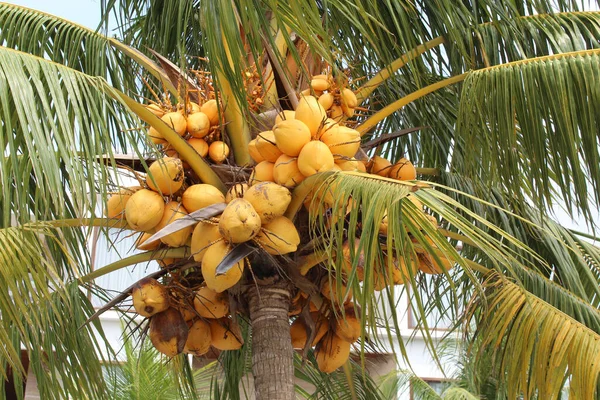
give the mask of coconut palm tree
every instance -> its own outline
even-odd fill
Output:
[[[257,399],[284,399],[313,394],[294,387],[294,375],[317,384],[315,398],[340,398],[338,380],[313,368],[338,360],[331,347],[351,346],[338,338],[343,321],[358,321],[358,339],[352,347],[360,366],[365,364],[364,354],[394,342],[397,357],[407,359],[406,342],[401,338],[396,300],[403,292],[411,296],[411,311],[434,359],[439,360],[429,316],[442,315],[455,321],[453,332],[462,332],[468,360],[455,396],[494,396],[498,398],[557,398],[567,384],[572,398],[596,398],[600,355],[600,249],[593,244],[600,190],[599,115],[600,15],[577,1],[465,2],[332,0],[328,1],[121,1],[102,2],[105,16],[120,21],[119,40],[44,13],[9,4],[0,4],[0,142],[4,150],[0,165],[2,219],[0,228],[0,373],[27,374],[19,353],[24,349],[43,398],[110,398],[100,364],[114,359],[88,296],[95,278],[152,259],[179,259],[154,274],[171,293],[194,293],[207,280],[245,268],[237,283],[228,289],[229,330],[243,346],[219,355],[223,379],[215,384],[213,398],[240,398],[240,383],[251,368]],[[114,157],[118,152],[135,154],[139,162],[126,170],[146,185],[157,185],[160,173],[145,175],[151,161],[167,151],[186,162],[184,185],[206,183],[225,193],[232,185],[254,178],[251,140],[272,128],[279,111],[303,108],[308,96],[330,93],[312,81],[321,73],[336,102],[328,116],[359,133],[360,149],[337,162],[366,163],[370,173],[325,168],[292,187],[284,216],[295,223],[286,232],[298,230],[298,243],[288,254],[270,253],[265,239],[227,246],[228,255],[216,261],[214,277],[205,274],[187,245],[149,250],[92,272],[87,244],[89,228],[134,229],[130,219],[102,217],[108,196],[121,186],[123,166]],[[232,152],[221,165],[193,149],[149,103],[187,115],[192,102],[202,105],[216,99],[217,113],[210,140],[227,142]],[[351,398],[376,398],[381,395],[350,362],[336,376],[348,378],[343,390]],[[155,240],[221,214],[227,205],[220,201],[156,232]],[[552,219],[553,207],[563,204],[570,215],[584,218],[591,233],[575,232]],[[293,355],[289,316],[306,326],[303,353]],[[170,361],[179,364],[184,393],[193,393],[193,378],[182,354]],[[327,318],[325,339],[310,349],[320,324],[311,318],[311,309]],[[417,179],[399,180],[397,173],[409,158],[416,166]],[[172,337],[180,353],[188,333],[187,324],[179,324],[186,334]],[[108,308],[128,299],[134,287],[107,304]],[[259,225],[263,235],[274,243],[279,237]],[[346,88],[354,92],[355,100],[340,96]],[[152,315],[149,331],[161,328]],[[315,128],[324,136],[324,120]],[[349,308],[340,306],[353,293]],[[189,324],[205,320],[194,314]]]

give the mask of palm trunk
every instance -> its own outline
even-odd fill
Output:
[[[290,400],[295,399],[294,382],[293,349],[291,343],[290,329],[288,321],[288,314],[291,295],[289,282],[282,281],[273,283],[272,282],[254,285],[247,291],[252,329],[253,372],[256,400]]]

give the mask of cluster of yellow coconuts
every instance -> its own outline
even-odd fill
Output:
[[[177,133],[186,139],[188,143],[193,148],[204,158],[208,157],[215,163],[219,164],[225,161],[229,155],[230,150],[227,144],[220,140],[213,140],[213,136],[218,132],[216,129],[220,124],[219,114],[217,102],[214,98],[203,103],[201,106],[193,102],[188,102],[186,107],[176,111],[165,110],[160,106],[156,104],[147,105],[147,109],[160,118]],[[147,134],[149,138],[153,143],[163,145],[163,149],[167,155],[177,156],[175,151],[170,148],[160,132],[153,127],[150,127]]]

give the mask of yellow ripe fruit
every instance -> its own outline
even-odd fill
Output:
[[[292,221],[287,218],[282,216],[274,219],[270,222],[264,225],[260,233],[255,237],[268,253],[274,255],[284,255],[296,251],[300,240],[298,232]]]
[[[364,253],[362,250],[357,256],[356,253],[357,253],[360,240],[357,238],[355,239],[354,250],[357,264],[356,267],[356,276],[358,280],[362,282],[364,279]],[[355,261],[351,258],[350,245],[347,241],[343,246],[342,257],[343,257],[342,266],[343,271],[347,274],[350,274],[352,271],[353,261]]]
[[[338,319],[336,323],[335,334],[339,336],[342,339],[350,343],[354,342],[360,338],[361,334],[361,324],[359,319],[356,315],[355,311],[353,307],[347,307],[345,310],[345,316],[338,315]]]
[[[278,114],[275,119],[275,124],[276,124],[285,120],[291,120],[295,119],[295,111],[289,110],[284,110]]]
[[[190,146],[202,157],[204,158],[208,155],[209,147],[208,143],[203,139],[197,138],[192,138],[187,141]]]
[[[338,292],[337,283],[333,278],[331,282],[329,279],[326,279],[321,289],[321,294],[328,299],[336,303],[343,303],[350,300],[352,297],[352,290],[350,290],[345,298],[341,297],[346,295],[347,288],[343,283],[341,286],[341,291]]]
[[[206,102],[201,106],[200,111],[204,113],[208,118],[211,126],[218,125],[219,121],[219,115],[218,108],[216,100],[213,99]]]
[[[211,342],[211,330],[208,322],[201,320],[196,320],[189,329],[188,336],[184,347],[183,352],[187,354],[191,354],[199,357],[207,353],[210,348]]]
[[[231,329],[231,321],[227,318],[221,318],[223,319],[209,320],[209,323],[211,331],[211,343],[214,348],[221,350],[235,350],[241,348],[243,342],[243,338],[239,332],[233,332]]]
[[[372,163],[370,171],[371,174],[376,174],[383,177],[387,177],[391,168],[391,163],[386,159],[379,156],[375,156],[372,160]]]
[[[342,107],[334,104],[329,110],[330,114],[330,118],[334,120],[335,121],[340,121],[344,115],[344,113]]]
[[[282,154],[275,163],[273,173],[274,181],[278,184],[292,189],[305,179],[304,175],[300,171],[298,167],[297,158]]]
[[[159,231],[168,225],[188,215],[187,211],[180,203],[173,201],[169,201],[165,206],[163,215],[161,220],[156,227],[156,231]],[[192,232],[192,227],[190,226],[161,238],[160,241],[170,247],[181,247],[186,243]]]
[[[186,133],[187,129],[187,122],[185,117],[179,112],[170,112],[163,115],[162,120],[170,127],[180,136],[182,136]]]
[[[320,79],[329,80],[329,76],[326,74],[317,74],[319,75],[315,75],[311,78],[314,79]]]
[[[146,178],[146,183],[150,189],[165,195],[171,195],[178,191],[182,187],[184,180],[184,173],[182,163],[180,159],[171,157],[165,157],[152,163],[148,169],[148,174]]]
[[[228,190],[228,191],[225,197],[226,202],[229,203],[233,200],[237,198],[243,198],[244,193],[248,190],[249,186],[245,183],[239,183],[234,185]]]
[[[304,146],[298,157],[298,166],[300,170],[305,177],[308,177],[320,172],[328,171],[332,169],[334,164],[334,158],[328,146],[324,143],[320,141],[312,141]]]
[[[209,246],[218,240],[222,239],[222,238],[219,232],[218,225],[209,223],[205,221],[200,221],[194,229],[191,242],[191,251],[195,261],[201,262],[204,255]]]
[[[411,262],[407,265],[404,259],[393,258],[390,265],[384,265],[383,268],[384,271],[388,277],[387,281],[396,285],[400,285],[403,284],[412,277],[416,276],[417,269],[417,265]],[[390,277],[390,268],[392,274]],[[389,257],[388,260],[389,263]]]
[[[363,164],[359,161],[354,159],[349,160],[347,159],[340,159],[336,160],[336,165],[338,165],[342,171],[360,171],[359,166],[359,164]]]
[[[307,89],[305,89],[300,92],[300,97],[306,96],[310,96],[311,94],[311,89],[309,88]]]
[[[313,90],[318,91],[324,91],[328,89],[329,89],[330,85],[327,79],[317,78],[313,78],[311,81],[311,86]]]
[[[279,217],[282,217],[291,201],[291,194],[288,189],[273,182],[264,182],[250,187],[244,194],[243,198],[251,204],[259,216],[263,224],[267,223]]]
[[[145,107],[150,111],[156,116],[160,118],[164,115],[164,111],[163,110],[159,105],[155,104],[150,104]]]
[[[124,218],[126,205],[128,201],[134,192],[128,189],[120,189],[119,192],[111,196],[107,201],[107,214],[106,214],[108,218],[115,218],[122,219]]]
[[[188,114],[192,114],[196,113],[201,112],[201,108],[200,107],[197,103],[193,102],[188,102],[187,106],[187,110],[186,110]]]
[[[138,231],[148,231],[154,228],[159,223],[162,218],[165,204],[162,196],[155,192],[143,188],[132,195],[127,202],[125,209],[125,213],[126,219],[131,228]]]
[[[160,245],[160,241],[156,241],[151,244],[144,244],[153,234],[154,233],[144,232],[136,241],[135,246],[137,249],[142,250],[148,251],[157,249]]]
[[[354,114],[354,109],[349,107],[344,104],[341,105],[342,111],[347,118],[351,118]]]
[[[299,317],[294,320],[290,327],[290,332],[293,349],[303,349],[308,339],[306,323],[303,318]],[[326,319],[322,317],[316,312],[311,312],[311,317],[315,323],[316,332],[315,337],[310,346],[315,346],[327,332],[329,327]]]
[[[258,150],[257,145],[257,139],[252,139],[248,144],[248,150],[251,157],[256,163],[259,163],[266,160],[264,158]]]
[[[325,110],[323,107],[314,96],[304,96],[300,98],[295,114],[296,120],[302,121],[309,129],[312,137],[314,137],[317,133],[323,122],[328,118]]]
[[[359,162],[357,166],[358,171],[361,172],[365,173],[367,172],[366,163],[361,160],[359,160]]]
[[[208,116],[202,112],[196,112],[188,115],[187,120],[187,132],[192,136],[196,138],[202,138],[209,134],[210,126],[210,122]]]
[[[273,162],[266,161],[262,161],[255,166],[249,180],[250,185],[254,185],[263,182],[273,182],[274,180],[273,174],[274,164]]]
[[[150,278],[144,278],[135,284],[132,293],[133,306],[137,313],[145,317],[150,317],[155,314],[159,313],[168,309],[169,307],[169,294],[167,288],[154,279]]]
[[[194,300],[194,308],[200,316],[207,318],[215,319],[225,317],[229,312],[229,306],[228,295],[225,293],[219,293],[207,287],[201,287],[196,293]]]
[[[416,179],[416,170],[413,164],[406,158],[402,158],[395,164],[390,168],[388,177],[399,180],[412,180]]]
[[[277,147],[276,142],[275,136],[273,131],[264,131],[259,133],[256,139],[255,146],[258,151],[264,160],[274,163],[277,159],[283,152]]]
[[[154,128],[155,127],[150,127],[147,134],[150,140],[155,144],[162,144],[166,143],[166,141],[161,133]]]
[[[328,373],[333,372],[340,367],[345,364],[349,357],[351,344],[333,333],[329,333],[323,337],[319,343],[315,352],[318,367],[321,372]]]
[[[358,105],[358,101],[356,96],[354,93],[351,89],[346,88],[344,89],[343,89],[341,94],[342,100],[342,104],[343,104],[352,109],[356,108]]]
[[[182,196],[182,202],[186,210],[190,213],[206,207],[210,205],[225,202],[225,197],[217,188],[209,184],[195,184],[186,189]]]
[[[244,268],[244,261],[242,260],[237,263],[233,266],[224,274],[216,275],[216,270],[219,264],[230,251],[229,245],[222,240],[211,245],[206,251],[203,256],[201,270],[207,286],[216,292],[220,293],[234,286],[241,278]]]
[[[175,308],[170,308],[153,316],[150,321],[149,337],[154,347],[163,354],[169,357],[173,357],[182,352],[185,346],[187,339],[189,330],[188,326],[179,310]]]
[[[276,145],[283,154],[294,157],[298,155],[302,149],[311,139],[311,133],[306,125],[301,121],[294,119],[289,119],[276,124],[273,129]]]
[[[361,140],[359,132],[353,129],[339,125],[326,131],[321,135],[320,140],[326,144],[327,144],[332,153],[338,155],[349,157],[354,157],[354,156],[360,147]]]
[[[219,164],[225,161],[229,155],[230,151],[229,146],[225,142],[219,141],[215,141],[210,144],[208,153],[211,160],[216,163]]]
[[[242,198],[238,198],[231,201],[224,210],[219,220],[219,232],[229,243],[243,243],[253,238],[260,231],[261,225],[261,219],[250,203]]]
[[[330,93],[323,93],[318,99],[318,101],[325,110],[329,110],[333,105],[334,101],[334,96]]]
[[[419,262],[418,269],[425,273],[434,275],[443,273],[445,271],[449,271],[454,267],[454,263],[442,254],[436,254],[440,262],[436,261],[433,255],[425,253],[418,253]],[[434,248],[432,249],[438,249],[438,248],[429,237],[426,237],[427,242]]]

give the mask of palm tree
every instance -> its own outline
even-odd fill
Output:
[[[584,239],[595,239],[595,216],[600,198],[599,109],[600,12],[586,11],[584,1],[465,2],[332,0],[328,1],[138,1],[102,2],[107,20],[113,14],[120,23],[120,41],[44,13],[0,3],[0,142],[4,151],[1,161],[0,292],[0,373],[26,374],[19,352],[25,348],[43,398],[106,398],[110,396],[100,363],[113,359],[87,294],[96,277],[152,259],[185,258],[160,271],[166,285],[184,273],[197,283],[201,275],[186,246],[139,254],[92,272],[86,242],[90,227],[130,229],[126,221],[99,215],[109,194],[121,185],[116,152],[136,153],[142,171],[165,150],[175,151],[188,165],[186,184],[204,182],[224,191],[250,174],[250,139],[271,127],[277,111],[296,108],[313,75],[327,74],[331,85],[352,89],[356,96],[356,116],[339,118],[360,133],[361,148],[355,157],[395,163],[405,157],[416,163],[419,180],[400,181],[379,175],[347,171],[317,173],[293,188],[286,214],[300,231],[298,251],[271,257],[255,242],[238,245],[216,268],[224,274],[241,262],[250,266],[239,282],[228,290],[233,329],[246,345],[219,355],[224,379],[214,386],[214,398],[240,397],[239,384],[251,365],[257,399],[288,399],[305,392],[294,387],[293,375],[323,383],[315,397],[332,398],[337,382],[294,357],[289,326],[290,305],[296,308],[311,340],[316,334],[309,307],[327,311],[331,326],[356,314],[361,334],[353,348],[362,366],[365,352],[395,341],[398,357],[407,357],[395,308],[398,295],[408,293],[415,321],[435,359],[439,361],[429,315],[443,315],[454,320],[454,330],[463,333],[467,356],[458,396],[484,395],[500,398],[557,398],[568,383],[571,398],[596,398],[600,355],[600,249]],[[189,100],[202,103],[215,95],[223,121],[214,131],[228,142],[233,153],[223,167],[205,159],[145,106],[150,101],[185,110]],[[347,366],[337,376],[347,376],[349,398],[381,396],[357,367]],[[576,232],[551,219],[556,204],[585,219],[592,234]],[[182,354],[171,361],[179,364],[185,393],[193,393],[193,380]],[[225,204],[200,209],[194,216],[201,220],[220,214]],[[164,139],[166,146],[155,146],[146,139],[149,125]],[[301,354],[310,364],[316,361],[309,338]],[[326,284],[338,294],[330,301],[320,294]],[[354,308],[338,307],[352,291]],[[429,271],[441,265],[432,278],[412,266]],[[403,285],[394,285],[392,273],[398,271]],[[317,356],[328,350],[326,342],[318,344]],[[166,227],[159,236],[182,228]],[[251,79],[258,94],[247,91]],[[362,384],[373,390],[355,390]]]

